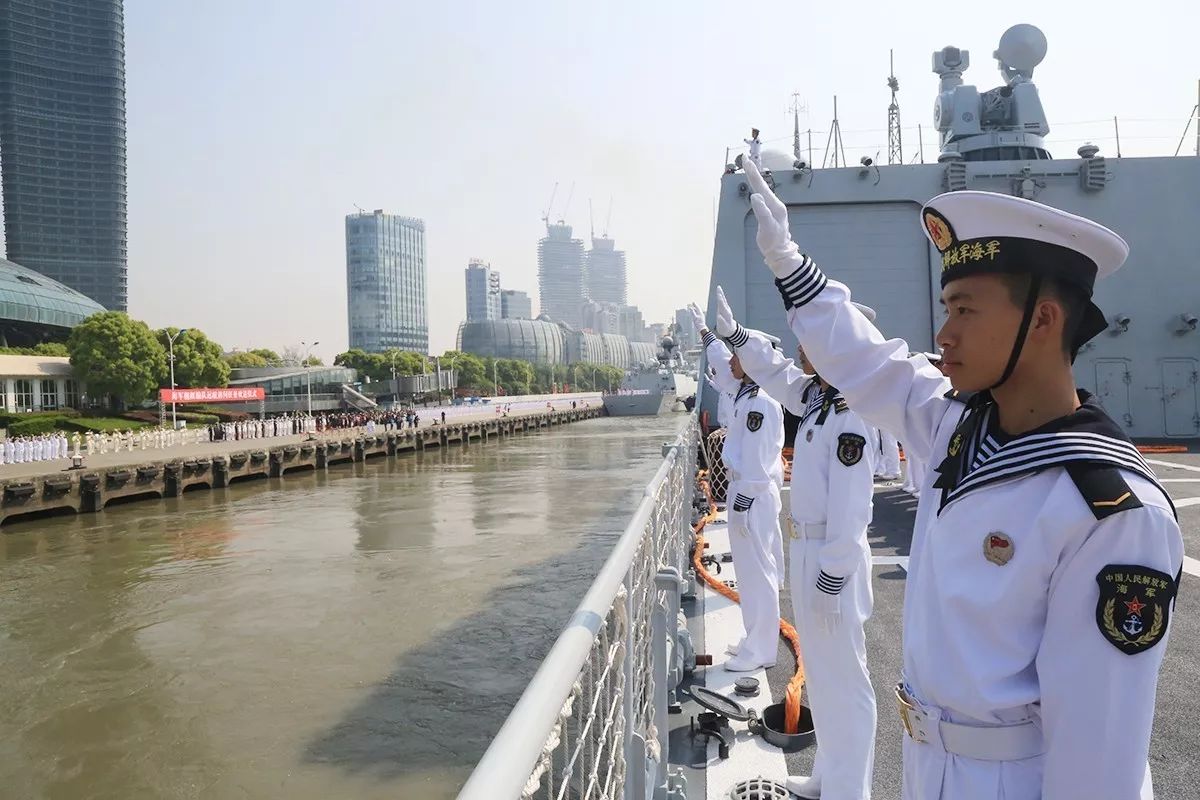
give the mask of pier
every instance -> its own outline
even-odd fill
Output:
[[[337,429],[286,437],[203,443],[176,454],[169,450],[102,454],[89,457],[83,468],[48,471],[48,462],[7,465],[0,474],[0,524],[30,516],[57,513],[97,513],[114,501],[176,497],[193,490],[223,488],[240,481],[268,478],[284,478],[290,474],[328,469],[339,464],[361,462],[376,458],[393,458],[409,453],[447,447],[468,447],[515,435],[604,416],[602,406],[452,422],[448,424],[368,433],[365,428]],[[148,458],[151,454],[165,456],[158,459]]]

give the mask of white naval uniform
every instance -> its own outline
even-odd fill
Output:
[[[783,571],[782,546],[779,517],[781,507],[783,418],[779,404],[753,384],[745,384],[735,400],[733,421],[726,435],[722,456],[730,474],[728,520],[730,546],[736,571],[741,613],[745,632],[736,657],[742,663],[774,665],[778,649],[779,621],[778,591]]]
[[[719,339],[711,330],[706,329],[700,333],[708,362],[713,368],[714,375],[709,381],[719,391],[718,420],[721,426],[726,428],[727,436],[724,447],[728,445],[728,436],[734,421],[734,409],[736,398],[743,386],[742,381],[734,377],[729,365],[733,355],[723,340]],[[782,586],[785,574],[785,556],[782,532],[774,538],[774,559],[777,566],[778,585]],[[780,432],[780,452],[778,458],[778,484],[781,488],[783,481],[782,450],[782,426]],[[727,498],[736,497],[731,485],[727,491]],[[778,607],[777,597],[774,607]]]
[[[901,475],[899,452],[899,445],[897,437],[893,433],[881,428],[877,430],[879,454],[876,470],[876,476],[890,479],[894,479]]]
[[[1182,562],[1182,540],[1170,502],[1137,451],[1085,393],[1079,411],[1010,441],[997,441],[989,396],[961,403],[937,368],[906,357],[908,348],[901,340],[886,340],[851,304],[848,288],[825,277],[806,256],[779,284],[791,326],[814,365],[845,394],[852,408],[880,426],[896,432],[912,452],[932,465],[922,488],[911,549],[904,614],[904,680],[921,713],[913,715],[921,741],[904,735],[903,797],[909,800],[1104,798],[1114,800],[1152,797],[1147,760],[1157,679]],[[1147,614],[1148,640],[1118,644],[1100,622],[1113,619],[1115,594],[1124,588]],[[962,460],[970,460],[972,470],[963,475]]]
[[[762,143],[758,138],[744,139],[749,148],[749,157],[761,171],[762,168],[761,153]]]
[[[789,546],[789,577],[794,616],[804,658],[806,690],[818,742],[812,776],[819,783],[821,800],[866,800],[871,794],[877,710],[867,663],[864,626],[872,611],[871,556],[866,534],[873,512],[874,430],[849,408],[835,388],[824,389],[776,350],[763,335],[740,328],[731,338],[744,368],[759,384],[800,420],[796,432],[791,478],[791,514],[795,531]],[[819,591],[840,596],[841,622],[830,632],[813,606]]]

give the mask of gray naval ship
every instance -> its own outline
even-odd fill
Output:
[[[603,396],[603,404],[609,416],[649,416],[663,414],[675,410],[684,411],[683,400],[697,393],[697,382],[695,376],[688,373],[688,367],[674,339],[667,335],[660,343],[657,355],[658,364],[629,369],[618,390]]]
[[[941,316],[938,312],[940,256],[928,243],[917,220],[922,203],[942,192],[967,189],[1007,192],[1096,220],[1123,235],[1132,250],[1124,269],[1096,286],[1095,301],[1109,316],[1109,329],[1083,348],[1074,366],[1077,384],[1095,394],[1111,416],[1135,439],[1182,439],[1200,436],[1197,382],[1200,371],[1200,261],[1194,224],[1200,217],[1200,157],[1108,158],[1093,145],[1082,142],[1071,158],[1049,152],[1044,138],[1051,131],[1032,74],[1048,53],[1046,37],[1033,25],[1017,25],[1005,32],[995,53],[1004,83],[986,91],[964,83],[963,74],[971,64],[968,51],[949,46],[933,54],[933,71],[941,78],[933,116],[941,147],[936,164],[878,165],[867,159],[850,168],[814,169],[799,154],[764,151],[761,158],[775,192],[789,208],[793,238],[827,275],[849,285],[856,299],[878,310],[877,324],[886,335],[905,339],[913,351],[932,351]],[[728,165],[721,186],[711,285],[721,285],[739,322],[792,341],[777,291],[757,249],[748,187],[738,163]],[[710,388],[700,404],[713,417],[717,398]]]

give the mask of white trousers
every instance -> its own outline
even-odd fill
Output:
[[[895,436],[879,428],[881,455],[877,462],[876,476],[899,476],[901,472],[900,468],[898,440]]]
[[[728,495],[730,549],[733,557],[745,636],[738,653],[738,659],[764,664],[773,664],[776,660],[779,632],[779,587],[784,566],[777,558],[781,550],[781,534],[779,522],[781,503],[779,489],[774,482],[735,481],[730,484]],[[752,499],[750,509],[743,511],[737,510],[739,495]]]
[[[840,595],[840,624],[831,632],[826,631],[822,618],[812,612],[819,571],[818,555],[825,541],[799,538],[791,540],[789,573],[790,589],[805,674],[807,700],[812,713],[817,743],[812,776],[820,781],[821,800],[869,800],[871,793],[877,711],[866,658],[864,623],[871,615],[873,604],[870,557],[865,551],[858,567],[847,579]]]
[[[912,493],[918,493],[922,487],[926,473],[925,464],[914,456],[906,452],[905,457],[905,462],[906,466],[903,490]]]

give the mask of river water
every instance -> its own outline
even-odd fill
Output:
[[[327,473],[235,485],[230,489],[112,507],[102,514],[13,524],[0,531],[0,796],[7,798],[453,798],[589,584],[661,460],[660,448],[685,422],[682,414],[658,418],[600,419],[494,443],[333,468]]]

